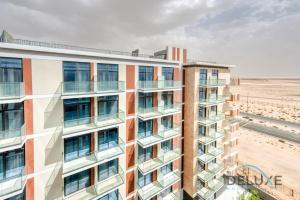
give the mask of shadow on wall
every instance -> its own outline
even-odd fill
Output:
[[[62,127],[60,126],[56,128],[50,139],[45,148],[45,157],[48,159],[45,159],[45,165],[48,165],[53,164],[58,162],[62,162],[61,152],[63,152],[62,147]]]
[[[60,100],[61,90],[61,86],[58,86],[58,87],[54,95],[51,99],[45,110],[44,115],[44,127],[45,129],[60,126],[62,125],[62,118],[58,117],[58,113],[61,113],[63,108],[62,101]]]
[[[48,180],[45,187],[45,200],[47,200],[60,199],[61,197],[62,192],[61,189],[63,186],[62,172],[62,167],[61,163],[57,163]]]

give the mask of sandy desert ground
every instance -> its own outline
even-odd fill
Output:
[[[286,141],[280,140],[277,138],[273,137],[250,130],[241,128],[239,135],[239,144],[238,148],[239,152],[239,158],[243,163],[252,164],[258,166],[262,169],[269,175],[281,175],[283,184],[290,188],[295,190],[300,195],[300,182],[299,184],[300,176],[300,144],[298,144]],[[293,198],[284,198],[282,199],[293,199]],[[296,197],[297,200],[300,196]]]
[[[278,79],[241,79],[241,84],[239,87],[235,87],[233,90],[241,95],[241,111],[246,113],[246,111],[262,115],[293,122],[300,123],[300,79],[292,79],[288,80]]]

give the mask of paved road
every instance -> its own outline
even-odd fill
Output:
[[[286,125],[287,126],[296,128],[300,128],[300,123],[296,123],[282,120],[269,117],[263,116],[258,115],[250,113],[241,112],[240,115],[243,117],[248,117],[262,120],[275,123],[282,125]]]

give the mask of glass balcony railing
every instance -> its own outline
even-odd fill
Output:
[[[224,153],[224,151],[223,147],[213,147],[211,146],[207,149],[209,150],[205,153],[201,153],[199,152],[197,156],[197,158],[198,158],[200,162],[204,163],[204,164],[209,162],[216,158],[218,156]]]
[[[145,108],[139,107],[138,110],[138,116],[143,119],[153,118],[158,117],[164,115],[166,115],[176,113],[181,111],[181,103],[174,103],[169,105],[163,106],[151,107]]]
[[[199,187],[198,190],[197,195],[199,196],[201,200],[206,200],[211,199],[212,196],[213,198],[214,193],[215,192],[207,188],[203,187],[200,189]]]
[[[138,89],[141,91],[163,90],[176,89],[181,89],[182,85],[181,81],[169,80],[161,80],[157,81],[138,81]]]
[[[215,175],[222,171],[224,168],[224,164],[220,162],[213,163],[212,161],[212,163],[208,163],[208,171],[213,174]]]
[[[203,170],[200,171],[200,169],[197,175],[200,180],[204,182],[206,182],[210,180],[214,177],[214,174],[209,171]]]
[[[141,187],[137,184],[138,193],[139,197],[143,200],[148,200],[152,198],[158,194],[159,193],[160,193],[163,187],[158,181],[154,181],[156,182],[153,182],[143,187]]]
[[[215,163],[211,162],[212,163],[208,163],[208,169],[206,170],[201,169],[201,167],[199,167],[198,174],[197,174],[199,179],[204,182],[207,182],[213,179],[218,173],[224,169],[224,164],[222,163],[217,163],[219,162]]]
[[[217,96],[210,96],[206,98],[199,98],[199,105],[202,106],[207,106],[216,105],[220,103],[224,103],[225,101],[225,96],[219,95]]]
[[[224,183],[224,178],[222,177],[220,177],[216,179],[212,179],[212,180],[208,182],[208,188],[212,190],[214,193],[217,192],[223,187]]]
[[[125,115],[124,111],[120,110],[119,111],[118,113],[108,114],[99,115],[94,117],[88,117],[71,120],[68,120],[64,121],[63,126],[63,135],[67,135],[75,132],[77,133],[83,131],[91,130],[99,128],[116,124],[123,123],[125,120]]]
[[[76,95],[89,94],[106,93],[117,92],[121,92],[125,91],[125,82],[123,81],[74,81],[71,81],[67,82],[62,82],[62,95]]]
[[[119,165],[117,174],[110,177],[91,186],[79,191],[64,197],[64,199],[69,200],[91,200],[97,198],[99,198],[105,194],[110,193],[108,192],[113,191],[118,187],[124,183],[124,173],[121,167]],[[123,199],[119,193],[118,196],[121,200]]]
[[[177,170],[173,171],[163,176],[159,176],[158,179],[158,181],[163,188],[163,190],[168,188],[177,182],[181,179],[181,175],[179,171],[180,170]]]
[[[224,148],[222,146],[214,147],[210,146],[208,149],[208,154],[210,154],[215,157],[216,157],[224,153]]]
[[[146,174],[157,169],[158,168],[179,158],[180,158],[181,154],[181,152],[180,148],[175,148],[177,149],[170,150],[166,152],[160,151],[162,152],[159,152],[157,157],[146,161],[140,160],[138,162],[138,168],[142,174]]]
[[[7,82],[0,82],[0,100],[7,99],[15,99],[24,97],[25,93],[24,92],[24,83],[22,82],[11,82],[13,83]]]
[[[166,129],[165,127],[159,128],[159,132],[157,134],[153,134],[145,137],[142,137],[138,138],[138,144],[144,148],[145,148],[153,145],[159,143],[164,140],[170,139],[174,137],[179,136],[181,133],[181,126],[177,124],[173,124],[175,125],[171,128]],[[137,135],[141,135],[143,134],[137,133]]]
[[[25,124],[19,128],[15,127],[8,130],[0,130],[0,149],[3,148],[19,145],[23,144],[23,143],[25,140],[26,135],[25,132]]]
[[[225,114],[220,112],[216,113],[218,114],[211,114],[207,117],[205,117],[199,116],[198,119],[198,123],[202,124],[208,126],[206,125],[210,125],[218,122],[224,120],[225,116]]]
[[[123,81],[99,81],[97,82],[96,83],[95,92],[98,93],[115,92],[121,92],[125,91],[125,82]]]
[[[176,191],[174,191],[166,195],[162,194],[162,193],[157,196],[157,199],[160,200],[180,200],[180,191],[178,190]]]
[[[125,151],[125,144],[124,142],[120,137],[117,144],[110,144],[110,148],[108,148],[104,150],[99,150],[95,152],[91,152],[87,154],[86,155],[73,160],[63,162],[63,172],[64,176],[68,176],[77,172],[86,167],[91,166],[102,161],[112,159],[124,153]]]
[[[26,168],[27,167],[23,167],[20,174],[18,176],[5,180],[1,180],[0,185],[0,199],[5,199],[10,197],[6,196],[9,195],[15,192],[22,191],[24,188],[26,184],[27,179]]]
[[[218,139],[222,138],[223,136],[224,138],[224,131],[220,130],[216,130],[218,131],[210,131],[208,135],[203,135],[199,134],[198,137],[198,141],[203,144],[206,145],[215,141]]]
[[[226,84],[226,80],[224,79],[211,79],[209,80],[199,80],[199,86],[202,87],[213,87],[224,86]]]

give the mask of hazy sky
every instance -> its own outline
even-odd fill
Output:
[[[300,0],[117,0],[8,0],[0,0],[0,29],[5,29],[17,38],[56,42],[68,44],[117,50],[131,51],[136,48],[140,48],[147,53],[162,49],[170,45],[188,48],[188,57],[208,61],[215,61],[221,63],[235,64],[239,66],[233,72],[240,76],[300,76]]]

